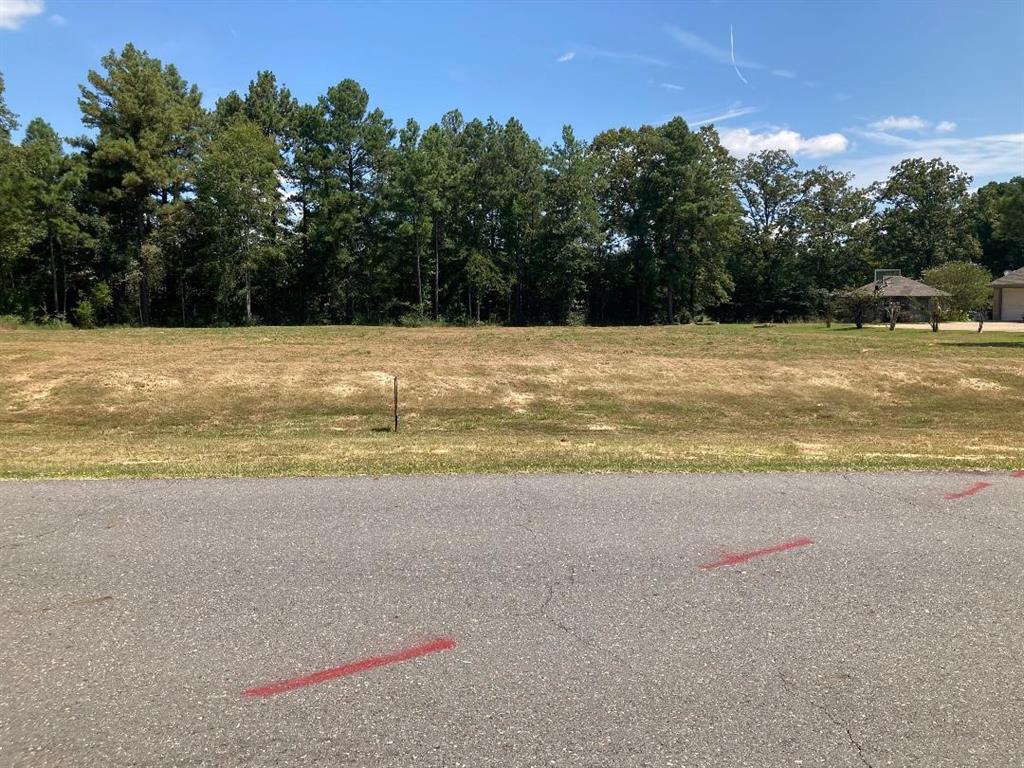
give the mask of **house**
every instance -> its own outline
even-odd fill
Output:
[[[1024,322],[1024,267],[1013,271],[1007,272],[1002,276],[989,284],[993,289],[993,321]]]

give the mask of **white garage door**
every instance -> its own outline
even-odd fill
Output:
[[[1024,317],[1024,288],[1004,288],[1002,292],[1002,307],[1001,312],[1003,321],[1017,322],[1021,322]]]

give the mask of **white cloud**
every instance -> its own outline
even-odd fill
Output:
[[[782,149],[795,156],[802,155],[814,158],[843,153],[849,148],[849,140],[841,133],[832,133],[809,137],[804,137],[799,133],[791,130],[783,129],[761,133],[755,133],[746,128],[723,130],[720,135],[722,145],[735,156],[742,157],[765,150]]]
[[[976,180],[1007,177],[1024,174],[1024,132],[964,138],[945,137],[912,139],[883,133],[864,133],[864,137],[891,148],[876,154],[847,161],[840,169],[854,173],[858,184],[865,185],[888,178],[892,166],[907,158],[940,158],[955,165]]]
[[[49,20],[53,25],[58,26],[62,26],[66,25],[68,21],[67,18],[59,14],[54,13],[49,16]]]
[[[929,122],[915,115],[913,116],[890,116],[869,124],[869,127],[877,131],[918,131],[926,129],[929,125]]]
[[[935,127],[935,131],[938,133],[949,133],[955,131],[957,127],[957,123],[950,121],[944,121],[939,122]]]
[[[575,51],[568,51],[556,59],[556,62],[566,62],[570,61],[575,58],[576,54]]]
[[[798,74],[790,70],[782,69],[775,69],[771,70],[771,74],[778,77],[789,79],[795,79]]]
[[[0,29],[14,30],[19,28],[26,19],[41,14],[44,9],[43,0],[1,0],[0,5]]]
[[[734,65],[732,51],[719,47],[690,32],[671,25],[666,25],[665,29],[670,36],[689,50],[711,60],[721,64]],[[735,59],[735,65],[753,69],[764,69],[763,65],[740,59]]]
[[[675,91],[680,91],[684,90],[684,86],[672,83],[664,82],[657,84],[662,88]]]

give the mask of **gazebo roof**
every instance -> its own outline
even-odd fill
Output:
[[[855,290],[856,293],[874,294],[886,298],[924,298],[949,297],[949,293],[912,279],[900,276],[888,276],[877,282],[873,282]]]
[[[989,284],[993,287],[1024,287],[1024,267],[1016,270],[1009,272]]]

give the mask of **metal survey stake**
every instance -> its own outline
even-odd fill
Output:
[[[398,378],[396,375],[394,378],[394,430],[396,433],[399,429],[399,391]]]

